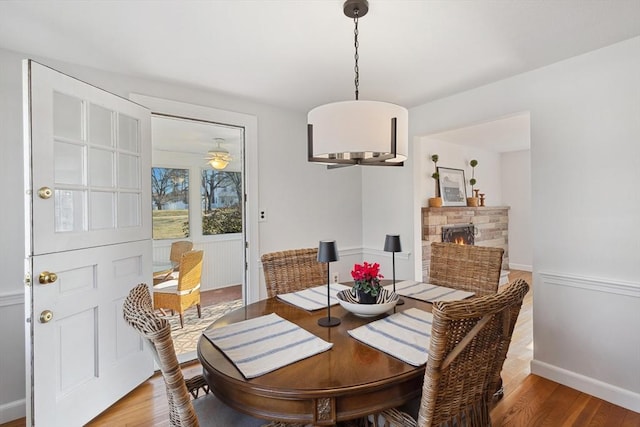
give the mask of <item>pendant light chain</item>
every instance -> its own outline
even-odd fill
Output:
[[[379,101],[359,100],[359,85],[360,81],[359,64],[359,19],[365,17],[369,10],[369,0],[344,0],[342,9],[345,16],[354,22],[353,36],[354,50],[354,70],[355,100],[335,102],[315,107],[308,114],[307,137],[307,158],[309,162],[325,164],[329,168],[334,168],[352,165],[385,166],[402,166],[407,158],[408,144],[408,110],[398,105]]]
[[[358,49],[359,45],[358,38],[359,31],[358,30],[358,9],[354,9],[354,26],[355,24],[354,33],[354,38],[355,56],[354,54],[355,64],[354,69],[355,73],[355,77],[354,81],[355,85],[355,99],[358,100],[359,98],[359,69],[358,62],[359,58]]]

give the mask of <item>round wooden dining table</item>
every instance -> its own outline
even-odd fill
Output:
[[[324,327],[318,325],[318,319],[327,316],[327,309],[307,311],[273,297],[240,308],[218,319],[208,328],[214,328],[272,313],[276,314],[298,325],[320,338],[333,344],[331,349],[252,379],[245,379],[235,365],[205,337],[201,336],[198,343],[198,356],[203,368],[203,375],[215,395],[226,404],[242,412],[264,419],[318,425],[333,425],[338,422],[358,418],[382,410],[398,406],[421,394],[425,366],[413,366],[362,343],[349,335],[348,331],[393,313],[414,307],[431,312],[431,304],[410,298],[404,298],[405,304],[396,307],[383,315],[367,318],[358,317],[337,305],[331,306],[331,316],[341,318],[340,326]]]

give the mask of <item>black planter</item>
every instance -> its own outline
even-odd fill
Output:
[[[359,303],[362,304],[375,304],[377,301],[377,296],[372,296],[371,294],[367,293],[362,290],[358,289],[358,295]]]

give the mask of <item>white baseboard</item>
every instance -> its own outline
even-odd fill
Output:
[[[515,270],[519,270],[524,271],[531,272],[533,271],[532,266],[533,265],[529,265],[519,264],[509,263],[509,268]]]
[[[25,399],[21,399],[16,401],[10,402],[0,405],[0,424],[7,423],[14,420],[26,417],[26,403]]]
[[[540,361],[532,360],[531,365],[531,373],[575,389],[625,408],[635,412],[640,412],[640,394],[605,383],[592,378],[581,375]]]

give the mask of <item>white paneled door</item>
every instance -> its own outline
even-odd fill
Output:
[[[152,359],[141,340],[122,318],[122,303],[129,290],[139,282],[151,283],[151,254],[150,169],[151,165],[150,112],[145,108],[27,59],[24,63],[25,99],[25,178],[27,220],[25,224],[27,247],[25,268],[28,275],[25,308],[28,321],[26,329],[27,354],[31,363],[27,363],[27,425],[48,426],[82,426],[150,376],[153,371]]]

